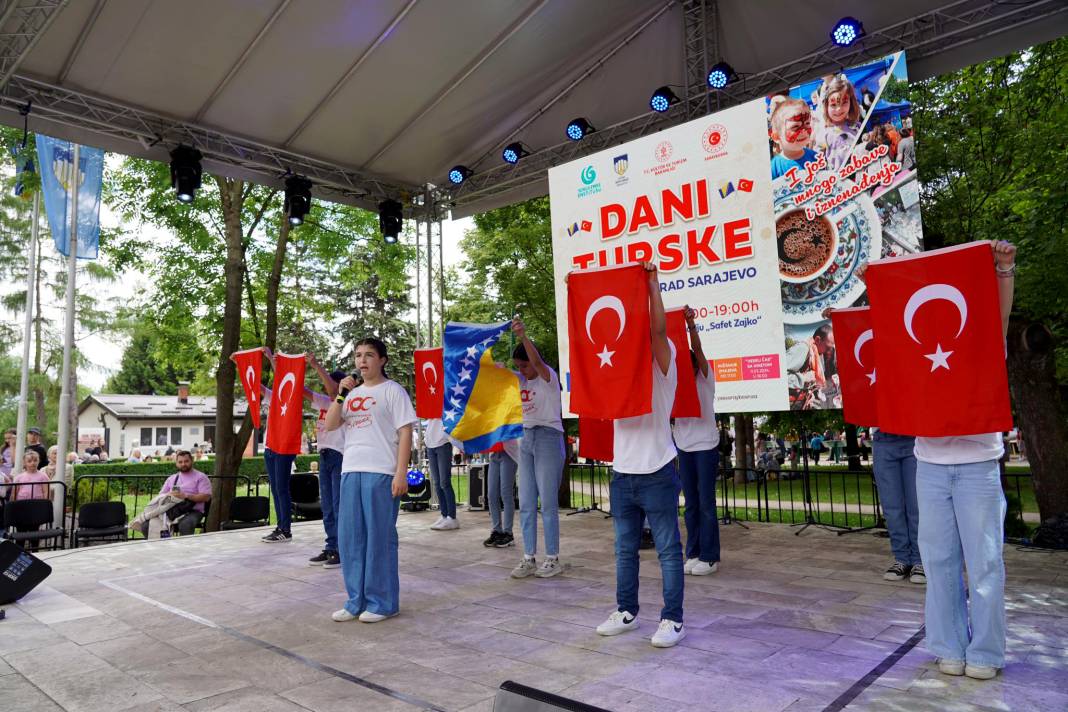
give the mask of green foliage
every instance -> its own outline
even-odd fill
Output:
[[[190,377],[188,373],[180,376],[173,365],[161,363],[156,354],[156,339],[153,331],[148,324],[141,324],[135,331],[123,355],[119,370],[111,376],[102,390],[107,393],[151,395],[162,394],[176,394],[178,381]]]
[[[118,476],[129,475],[133,476],[158,475],[168,476],[176,471],[175,465],[171,462],[133,463],[118,461],[103,463],[79,464],[74,466],[74,477],[113,475]],[[267,474],[263,456],[243,458],[238,474],[253,477]],[[298,455],[296,459],[297,472],[309,471],[312,461],[318,462],[318,455]],[[211,475],[213,468],[213,459],[195,461],[194,468]]]

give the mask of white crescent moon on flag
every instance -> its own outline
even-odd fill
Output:
[[[430,361],[425,361],[422,366],[422,371],[424,379],[428,384],[436,384],[438,376],[436,369],[436,365]],[[434,377],[432,382],[427,376],[426,373],[428,369],[432,372]]]
[[[622,301],[617,297],[610,295],[605,295],[598,298],[592,302],[587,310],[585,324],[588,338],[592,343],[593,341],[590,329],[592,321],[598,312],[604,309],[610,309],[616,312],[620,322],[616,340],[623,334],[626,321],[625,311]]]
[[[286,384],[291,386],[290,398],[295,387],[295,373],[289,371],[285,376],[279,386],[278,395],[281,403],[288,403],[288,398],[284,394]]]
[[[254,382],[255,372],[254,374],[254,369],[251,365],[246,368],[245,379],[248,386],[249,397],[251,402],[257,402],[258,398]]]
[[[853,351],[856,362],[862,367],[865,367],[861,359],[860,354],[862,347],[869,341],[873,339],[873,329],[869,329],[860,334],[855,343]]]
[[[960,317],[960,324],[956,336],[961,334],[966,324],[968,311],[967,303],[963,295],[957,288],[947,284],[931,284],[918,289],[909,299],[905,307],[903,315],[905,328],[910,337],[918,344],[920,343],[913,331],[913,321],[915,314],[922,305],[930,301],[940,299],[948,301],[957,307]]]

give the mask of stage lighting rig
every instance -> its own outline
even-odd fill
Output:
[[[670,107],[680,103],[680,99],[673,91],[670,86],[662,86],[653,93],[649,102],[651,110],[661,113],[668,111]]]
[[[473,174],[473,171],[464,165],[456,165],[448,172],[448,178],[451,183],[455,185],[460,185],[465,180]]]
[[[296,175],[292,175],[286,178],[285,185],[284,211],[291,225],[297,226],[302,224],[311,207],[311,191],[312,183],[306,179]]]
[[[725,62],[719,62],[712,67],[707,78],[707,82],[709,87],[716,90],[722,89],[738,78],[737,74],[731,66],[731,65]]]
[[[585,117],[580,117],[574,119],[569,122],[566,128],[566,134],[569,139],[573,141],[577,141],[581,140],[591,133],[595,132],[596,130]]]
[[[862,23],[854,17],[847,16],[838,21],[830,33],[832,43],[840,47],[848,47],[865,35]]]
[[[379,208],[380,230],[386,243],[392,244],[397,242],[403,227],[403,207],[401,203],[391,199],[388,199],[379,203]]]
[[[524,157],[529,155],[529,151],[519,142],[513,142],[504,148],[502,152],[502,158],[505,162],[513,165],[518,163],[518,161]]]
[[[201,186],[202,165],[201,165],[202,153],[196,149],[181,144],[171,152],[170,172],[172,188],[176,188],[176,198],[183,203],[192,203],[195,197],[196,192]]]

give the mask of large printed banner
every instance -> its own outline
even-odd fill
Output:
[[[694,308],[704,349],[715,369],[717,413],[841,407],[833,332],[823,310],[865,304],[864,284],[855,275],[858,264],[886,256],[919,251],[922,239],[909,104],[903,99],[907,85],[903,52],[835,75],[829,75],[776,96],[755,100],[549,170],[557,314],[567,314],[566,276],[569,271],[649,260],[658,264],[665,306]],[[570,378],[567,320],[557,320],[565,410],[569,410]]]

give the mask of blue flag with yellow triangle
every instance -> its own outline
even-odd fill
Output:
[[[494,364],[491,348],[510,327],[510,320],[496,324],[475,324],[450,322],[446,325],[444,337],[445,404],[442,419],[446,431],[455,438],[463,442],[465,453],[481,452],[498,443],[522,437],[522,410],[518,377],[511,371]]]

